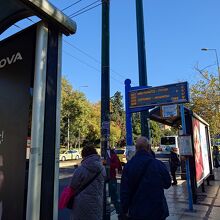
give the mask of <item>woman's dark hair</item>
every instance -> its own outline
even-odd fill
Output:
[[[97,154],[97,153],[96,149],[92,146],[87,146],[83,148],[81,153],[83,158],[87,157],[88,156],[93,154]]]

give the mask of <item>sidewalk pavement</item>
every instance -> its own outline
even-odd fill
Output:
[[[178,180],[178,186],[172,186],[167,190],[165,190],[165,193],[169,209],[170,215],[167,219],[168,220],[220,220],[220,169],[215,169],[214,172],[215,177],[215,181],[211,181],[209,186],[205,185],[205,193],[199,192],[198,195],[198,203],[193,205],[194,212],[189,212],[188,199],[186,185],[186,181]],[[117,215],[115,214],[111,216],[111,220],[117,220]]]

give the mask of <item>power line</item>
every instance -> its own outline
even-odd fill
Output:
[[[77,16],[77,15],[85,12],[92,9],[93,8],[99,6],[101,3],[102,5],[102,1],[99,5],[93,6],[95,7],[89,8],[89,7],[101,1],[99,0],[96,1],[84,7],[73,13],[68,16],[71,18]],[[83,11],[84,10],[86,11]]]
[[[88,57],[94,61],[99,64],[101,64],[101,62],[97,59],[90,55],[86,52],[80,49],[72,44],[65,40],[64,41],[65,43],[77,50]],[[122,74],[121,74],[113,69],[111,68],[110,67],[111,72],[115,73],[116,74],[122,78],[125,79],[126,77]],[[96,3],[100,1],[101,0],[98,0],[85,7],[83,9]],[[67,7],[66,6],[66,10],[68,7],[74,6],[72,5],[76,4],[82,0],[80,0],[76,2]],[[34,21],[32,19],[28,18],[27,19],[34,23]],[[94,6],[94,7],[88,9],[85,11],[91,10],[93,8],[98,6]],[[81,8],[79,11],[78,9],[78,12],[82,10]],[[85,12],[82,12],[79,14],[83,13]],[[98,4],[100,5],[103,3]],[[64,9],[62,10],[65,10],[65,7]],[[75,16],[77,16],[76,14]]]
[[[103,3],[100,3],[86,10],[82,11],[82,12],[75,15],[70,18],[78,17],[77,16],[79,15],[84,14],[84,13],[93,9],[101,5]]]
[[[22,29],[19,25],[15,24],[13,24],[14,26],[22,30]]]
[[[86,12],[91,10],[103,4],[102,3],[103,1],[107,1],[105,0],[98,0],[88,5],[83,8],[82,8],[79,10],[68,16],[71,18],[72,18],[85,13]],[[91,6],[96,3],[98,2],[101,1],[100,3],[92,7],[91,8],[90,6]],[[88,7],[89,7],[90,7],[89,9]],[[84,10],[85,9],[87,10]]]
[[[97,63],[100,64],[100,61],[95,58],[94,57],[90,55],[86,52],[80,49],[69,42],[65,40],[63,40],[65,43],[77,50],[91,59]]]
[[[74,56],[68,52],[67,53],[64,49],[63,51],[64,53],[73,58],[79,62],[93,69],[99,73],[101,72],[99,69],[87,63],[88,62],[83,61],[80,59]],[[111,76],[109,77],[121,85],[122,84],[124,83],[122,83],[113,77]]]
[[[84,61],[83,61],[80,59],[67,52],[63,50],[64,53],[75,59],[79,62],[93,69],[99,73],[100,73],[100,70],[97,68],[91,65]],[[122,84],[124,83],[122,83],[116,79],[114,77],[110,76],[111,78],[121,85]]]
[[[27,19],[33,23],[35,23],[33,20],[28,17]]]
[[[101,62],[97,59],[81,49],[80,49],[74,45],[69,42],[65,40],[64,41],[65,43],[77,50],[91,59],[95,62],[99,64],[101,64]],[[115,73],[116,74],[122,78],[124,79],[127,77],[123,74],[119,73],[120,72],[113,70],[115,69],[110,68],[111,72]],[[138,84],[134,81],[133,83],[134,83]]]
[[[68,9],[73,6],[82,1],[83,0],[78,0],[77,2],[73,3],[72,4],[68,6],[61,10],[63,11]]]
[[[88,57],[94,61],[99,64],[101,64],[101,62],[97,59],[92,56],[86,52],[82,50],[65,40],[64,41],[65,43],[77,50]],[[90,8],[86,10],[82,11],[83,9],[87,8],[92,5],[100,1],[101,0],[98,0],[94,2],[79,10],[71,15],[70,16],[74,17],[86,12],[102,4],[102,1],[101,3]],[[83,61],[75,57],[67,52],[64,52],[67,54],[75,59],[76,59],[80,62],[90,67],[91,68],[95,69],[96,71],[101,72],[98,69]],[[122,78],[124,79],[126,78],[125,75],[121,74],[113,69],[111,68],[110,67],[110,71],[116,74]],[[82,0],[78,0],[78,1],[68,6],[62,10],[62,11],[67,9],[80,2]],[[112,76],[109,76],[116,81],[121,84],[121,82],[120,82]],[[26,18],[30,21],[34,23],[35,23],[32,19],[28,18]],[[135,81],[132,83],[136,83]],[[78,13],[78,14],[75,13],[79,12]],[[19,28],[21,29],[20,26]]]

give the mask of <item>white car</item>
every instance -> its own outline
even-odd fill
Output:
[[[81,158],[81,156],[79,152],[77,151],[79,150],[69,150],[65,151],[66,152],[60,154],[59,160],[62,160],[63,161],[75,159],[76,160],[80,158]]]

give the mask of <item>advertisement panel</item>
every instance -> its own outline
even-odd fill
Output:
[[[1,135],[0,142],[0,219],[4,220],[9,219],[15,219],[19,220],[24,219],[25,213],[25,182],[26,160],[26,150],[28,131],[28,125],[29,111],[31,96],[30,92],[31,82],[33,74],[34,64],[36,27],[32,27],[28,29],[10,37],[0,42],[0,131]]]
[[[193,129],[193,137],[194,147],[195,163],[196,175],[196,179],[197,187],[200,186],[204,178],[206,178],[210,173],[210,169],[208,151],[209,146],[208,141],[207,134],[205,125],[197,119],[193,117],[192,123]]]

